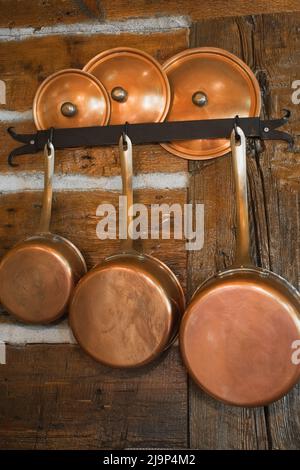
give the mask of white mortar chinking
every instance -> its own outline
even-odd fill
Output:
[[[38,28],[31,27],[9,28],[0,28],[0,41],[13,41],[22,40],[30,38],[58,35],[86,35],[90,36],[95,34],[118,35],[124,33],[147,34],[188,28],[192,22],[187,16],[179,15],[177,16],[166,16],[150,18],[137,18],[121,21],[97,22],[86,22],[70,24],[60,24]]]

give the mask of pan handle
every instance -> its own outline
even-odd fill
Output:
[[[250,252],[249,218],[248,213],[247,181],[246,141],[246,137],[242,129],[238,126],[236,126],[231,133],[231,144],[233,168],[235,184],[236,194],[237,218],[237,245],[234,265],[241,267],[251,265]]]
[[[49,141],[44,148],[44,189],[43,196],[42,211],[40,220],[39,231],[41,233],[48,233],[50,230],[50,225],[52,204],[53,184],[54,165],[55,157],[55,150],[53,144]]]
[[[119,149],[121,166],[122,184],[122,193],[126,198],[126,202],[123,206],[124,210],[122,221],[123,225],[120,229],[120,237],[122,240],[122,250],[127,251],[132,249],[133,245],[133,241],[130,232],[130,226],[133,219],[131,207],[132,209],[133,202],[133,190],[132,181],[133,177],[132,150],[132,143],[129,137],[123,132],[119,140]]]

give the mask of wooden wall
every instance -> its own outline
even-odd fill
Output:
[[[222,47],[236,54],[248,63],[260,81],[263,100],[263,117],[279,117],[283,108],[291,108],[293,115],[289,130],[300,135],[300,107],[291,103],[292,80],[300,80],[300,4],[298,0],[220,1],[154,1],[95,0],[35,1],[0,0],[0,80],[5,80],[7,91],[6,105],[0,105],[0,256],[18,240],[35,230],[41,206],[42,164],[41,155],[22,158],[16,171],[7,167],[6,156],[15,144],[4,131],[12,124],[20,131],[34,130],[30,111],[34,94],[39,83],[50,74],[62,68],[81,67],[95,54],[108,48],[124,45],[140,48],[153,55],[161,62],[185,48],[205,45]],[[184,370],[176,343],[159,361],[140,371],[117,371],[101,366],[85,355],[73,341],[66,322],[46,328],[21,326],[4,311],[0,315],[0,340],[8,342],[6,364],[0,366],[0,449],[86,449],[148,447],[219,449],[295,449],[300,447],[300,388],[296,387],[289,395],[270,407],[253,409],[236,408],[220,404],[197,389]],[[169,154],[159,146],[135,147],[135,170],[138,200],[147,204],[154,202],[197,202],[205,204],[205,245],[201,251],[186,253],[183,241],[149,240],[144,243],[145,249],[167,263],[180,278],[189,297],[198,284],[217,269],[230,265],[234,254],[235,228],[233,186],[229,156],[205,162],[189,163]],[[299,289],[300,257],[299,247],[300,173],[299,151],[288,152],[283,143],[268,142],[262,154],[249,154],[250,209],[253,222],[253,254],[257,262],[284,276]],[[80,149],[57,152],[53,224],[53,230],[71,239],[83,252],[90,267],[118,248],[118,242],[100,241],[96,238],[96,207],[102,202],[116,202],[120,180],[117,148],[103,149]]]

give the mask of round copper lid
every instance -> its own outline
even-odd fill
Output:
[[[108,123],[110,115],[110,101],[107,93],[103,85],[93,76],[80,70],[74,69],[64,69],[50,76],[41,84],[36,93],[33,105],[33,114],[36,127],[40,130],[52,127],[59,128],[64,128],[83,127],[104,125]]]
[[[170,109],[166,121],[197,120],[229,118],[237,116],[243,117],[256,116],[260,114],[261,101],[259,84],[250,68],[239,58],[228,52],[217,48],[204,47],[186,50],[170,58],[163,66],[170,83],[172,95]],[[230,141],[226,139],[212,139],[210,140],[195,140],[174,142],[163,145],[168,151],[178,156],[189,159],[205,159],[217,157],[225,154],[230,151]]]
[[[84,68],[84,70],[96,76],[104,85],[110,95],[112,108],[110,123],[113,124],[151,122],[159,122],[164,120],[168,111],[170,102],[170,88],[167,77],[160,65],[156,60],[146,53],[137,49],[121,47],[102,52],[89,61]]]

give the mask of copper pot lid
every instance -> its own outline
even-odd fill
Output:
[[[104,125],[108,123],[110,115],[110,101],[107,93],[104,87],[96,77],[77,69],[64,69],[50,76],[41,84],[36,93],[33,105],[33,114],[36,127],[40,130],[53,127],[58,128],[67,128],[97,126]]]
[[[110,124],[153,122],[159,122],[164,120],[167,114],[170,103],[170,88],[167,77],[160,65],[155,59],[146,53],[137,49],[124,47],[118,47],[101,53],[90,60],[85,66],[83,70],[94,75],[103,83],[111,98],[111,115]]]
[[[186,50],[170,58],[163,66],[170,83],[172,94],[170,109],[166,121],[195,120],[230,118],[236,116],[244,117],[259,116],[261,105],[260,89],[256,78],[251,70],[242,60],[230,53],[221,49],[208,47],[203,47]],[[230,139],[211,139],[209,140],[200,140],[180,141],[161,145],[166,149],[177,156],[189,159],[207,159],[221,156],[230,151]]]

